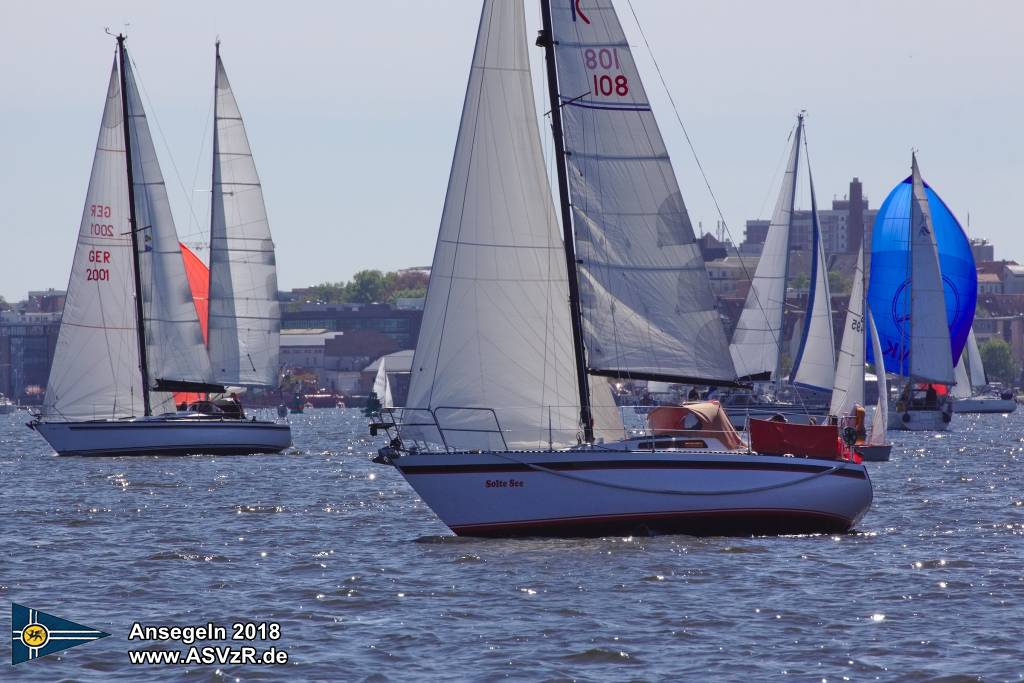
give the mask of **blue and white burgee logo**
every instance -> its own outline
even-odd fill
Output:
[[[89,628],[77,623],[14,603],[12,603],[12,665],[52,654],[56,652],[106,637],[112,634]]]

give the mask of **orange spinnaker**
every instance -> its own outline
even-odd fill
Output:
[[[179,243],[186,273],[200,325],[204,341],[208,342],[209,292],[209,268],[184,243]],[[206,395],[195,392],[175,392],[174,397],[176,405],[204,399]]]

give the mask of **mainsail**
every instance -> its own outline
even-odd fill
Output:
[[[75,253],[53,361],[47,385],[43,412],[47,417],[74,420],[127,417],[141,413],[143,405],[134,304],[134,292],[123,122],[119,77],[116,58],[110,79]]]
[[[971,386],[976,390],[981,389],[987,385],[987,379],[977,340],[972,328],[969,333],[966,348],[964,353],[967,357],[968,373]]]
[[[754,277],[730,345],[730,351],[738,373],[742,377],[754,379],[778,379],[789,254],[791,224],[794,208],[796,183],[804,118],[800,116],[777,202]]]
[[[140,96],[131,67],[131,61],[124,64],[130,137],[139,250],[138,256],[141,278],[148,366],[152,389],[165,384],[193,383],[197,385],[211,384],[213,380],[209,360],[191,293],[162,175]]]
[[[272,386],[277,384],[280,325],[275,254],[259,178],[240,113],[217,48],[216,60],[211,227],[209,322],[209,354],[215,379],[222,384]]]
[[[912,190],[910,232],[910,257],[911,261],[910,284],[911,289],[909,330],[910,334],[909,346],[910,350],[909,376],[921,381],[948,384],[954,384],[953,364],[950,349],[950,333],[946,320],[946,308],[943,283],[928,201],[916,160],[915,154],[912,158]]]
[[[484,2],[418,341],[411,371],[407,410],[434,410],[451,447],[501,448],[504,442],[493,433],[457,431],[495,426],[489,411],[493,409],[509,447],[565,446],[577,443],[580,409],[569,310],[565,259],[543,159],[531,84],[523,3],[491,0]],[[476,410],[443,410],[447,406],[467,407]]]
[[[829,285],[827,264],[818,216],[813,181],[808,170],[811,196],[812,240],[812,255],[807,306],[805,312],[803,332],[791,373],[791,382],[796,385],[820,391],[831,391],[835,378],[835,348],[831,309],[831,295]]]
[[[835,416],[848,415],[856,404],[864,405],[864,387],[865,335],[863,274],[864,270],[864,254],[862,249],[859,254],[853,278],[852,289],[847,312],[836,369],[829,414]]]
[[[707,384],[735,382],[736,375],[719,315],[687,211],[667,151],[617,15],[610,0],[594,0],[584,5],[576,0],[556,0],[550,3],[558,90],[562,104],[562,122],[575,243],[587,365],[591,373],[610,376],[697,382]]]
[[[875,325],[873,316],[869,309],[867,317],[871,332],[871,339],[874,358],[879,359],[875,361],[875,369],[877,380],[878,398],[867,443],[872,446],[884,445],[886,441],[886,435],[888,419],[888,402],[889,398],[886,374],[878,331]]]
[[[381,408],[392,408],[394,405],[390,385],[387,374],[385,359],[382,357],[379,362],[378,370],[373,385],[373,391],[376,395]]]

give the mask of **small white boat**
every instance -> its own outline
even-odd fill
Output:
[[[0,415],[12,414],[18,409],[17,405],[4,395],[0,394]]]
[[[844,532],[856,525],[870,506],[873,490],[865,467],[849,460],[750,454],[723,415],[707,415],[640,438],[627,437],[606,377],[737,387],[737,374],[684,202],[627,41],[610,0],[541,0],[542,30],[537,42],[545,51],[562,235],[551,197],[533,99],[523,2],[485,0],[405,408],[386,411],[391,439],[375,460],[395,467],[455,534],[481,536],[626,534],[630,533],[753,534]]]
[[[42,413],[28,425],[42,435],[59,455],[118,455],[279,452],[291,445],[289,425],[244,418],[237,403],[234,413],[218,413],[213,403],[207,412],[174,413],[175,392],[224,393],[224,385],[249,386],[276,380],[279,322],[273,249],[266,223],[261,192],[241,122],[217,51],[210,282],[210,345],[204,340],[156,153],[123,36],[119,36],[63,314]]]
[[[988,384],[980,351],[972,328],[969,333],[967,343],[955,369],[956,384],[952,390],[954,412],[961,413],[1002,414],[1014,412],[1018,406],[1011,390],[1000,393],[984,394]]]

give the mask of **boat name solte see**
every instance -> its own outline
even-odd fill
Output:
[[[610,533],[676,532],[711,534],[842,532],[851,529],[869,508],[873,492],[867,470],[841,440],[838,425],[824,426],[828,450],[800,458],[761,453],[744,445],[716,401],[652,410],[651,432],[638,437],[626,432],[606,378],[629,378],[736,387],[737,374],[684,201],[626,37],[610,0],[541,0],[542,28],[535,44],[544,49],[560,219],[551,196],[534,106],[523,2],[484,1],[405,409],[386,409],[370,430],[386,429],[392,440],[374,460],[395,467],[449,528],[459,535],[602,535]]]
[[[216,45],[210,250],[208,327],[201,323],[186,271],[186,257],[198,260],[179,243],[162,175],[123,35],[119,35],[69,284],[42,413],[29,424],[61,455],[237,454],[280,451],[292,444],[288,424],[246,418],[234,398],[194,401],[183,411],[174,408],[192,392],[225,394],[226,388],[276,385],[280,322],[274,253],[260,185],[241,118]]]

